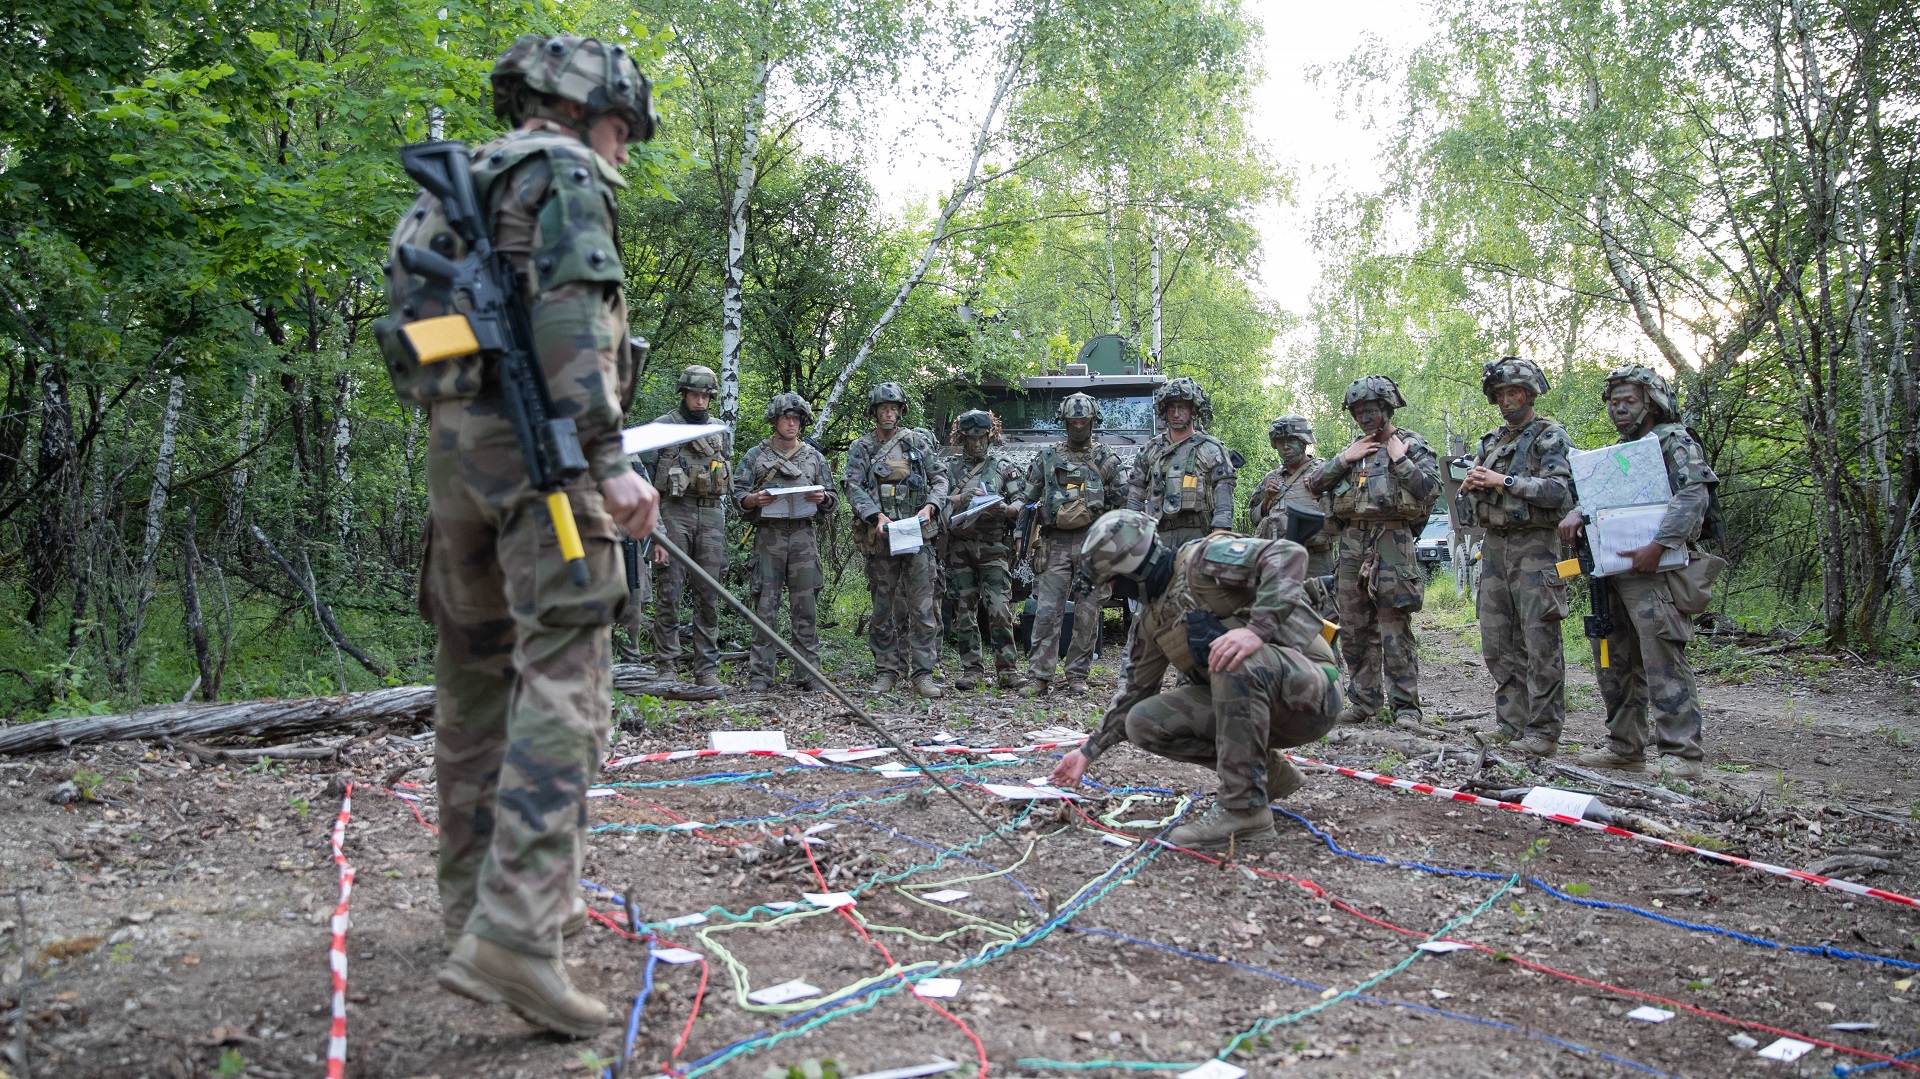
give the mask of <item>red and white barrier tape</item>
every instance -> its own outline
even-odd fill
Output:
[[[348,926],[348,909],[355,871],[344,855],[343,844],[351,813],[352,786],[349,782],[332,833],[331,846],[334,860],[339,869],[339,896],[331,921],[331,940],[329,954],[332,987],[331,1004],[332,1014],[327,1056],[327,1079],[344,1079],[346,1064],[346,1006],[347,960],[345,937]]]
[[[1515,803],[1504,802],[1447,788],[1397,778],[1363,770],[1336,766],[1290,753],[1287,757],[1298,763],[1316,766],[1340,775],[1389,787],[1477,805],[1535,816],[1605,834],[1629,838],[1647,844],[1844,892],[1851,895],[1875,898],[1911,907],[1920,907],[1920,899],[1864,885],[1693,846],[1571,816],[1544,812]]]
[[[605,766],[606,770],[643,763],[673,762],[681,760],[719,756],[814,757],[836,753],[855,753],[890,748],[877,746],[856,746],[838,749],[822,748],[775,750],[724,750],[708,749],[659,752],[626,757],[610,761]],[[913,747],[916,753],[929,754],[938,753],[980,755],[996,753],[1026,753],[1079,746],[1088,736],[1081,737],[1046,742],[1025,746],[990,747],[986,748],[958,745],[933,745]]]

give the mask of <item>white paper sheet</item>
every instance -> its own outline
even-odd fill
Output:
[[[802,980],[795,979],[749,993],[746,997],[750,1002],[763,1005],[775,1005],[816,995],[821,991]]]
[[[987,755],[987,760],[998,762],[1015,762],[1021,759],[1018,754],[1012,753],[991,753]]]
[[[635,455],[680,444],[725,430],[724,425],[717,423],[703,425],[664,423],[651,423],[626,429],[622,433],[623,453]]]
[[[955,527],[964,527],[985,510],[999,504],[1004,501],[1000,496],[976,494],[966,509],[952,516],[950,524]]]
[[[682,965],[700,961],[701,954],[683,948],[675,947],[650,949],[650,954],[659,961],[673,965]]]
[[[924,978],[915,984],[915,991],[920,996],[930,998],[951,998],[956,996],[962,984],[961,978]]]
[[[822,908],[833,908],[848,907],[856,905],[856,900],[851,894],[844,892],[831,892],[829,893],[803,893],[803,899],[814,906]]]
[[[1562,815],[1581,820],[1596,800],[1591,795],[1550,787],[1536,786],[1522,799],[1522,805],[1537,812]]]
[[[1782,1037],[1758,1051],[1759,1057],[1786,1062],[1793,1062],[1816,1047],[1812,1044],[1792,1038]]]
[[[891,521],[886,527],[890,555],[895,556],[917,553],[924,544],[920,517],[914,516],[903,520]]]
[[[1652,542],[1658,533],[1666,511],[1665,503],[1602,509],[1588,525],[1588,541],[1595,560],[1595,576],[1603,577],[1631,572],[1631,561],[1616,552],[1631,551]],[[1688,562],[1687,548],[1668,549],[1657,564],[1660,570],[1683,568]]]
[[[1055,788],[1043,786],[1017,786],[1006,784],[982,784],[981,789],[1007,800],[1065,800],[1080,801],[1086,799]]]
[[[1470,949],[1472,945],[1453,941],[1427,941],[1418,945],[1418,950],[1436,954],[1443,954]]]
[[[668,920],[663,924],[670,928],[680,928],[704,923],[708,920],[706,913],[694,913],[676,917]]]
[[[1640,1006],[1625,1014],[1627,1018],[1652,1023],[1662,1023],[1674,1017],[1674,1012],[1649,1006]]]
[[[776,496],[772,502],[757,511],[762,519],[797,519],[815,516],[818,510],[818,504],[806,500],[805,495],[816,492],[824,492],[825,488],[820,485],[766,489],[766,493]]]
[[[887,755],[895,752],[890,748],[876,748],[841,750],[832,751],[821,754],[821,758],[834,763],[849,763]]]
[[[941,1057],[928,1063],[862,1074],[850,1077],[850,1079],[911,1079],[938,1074],[954,1070],[961,1066],[958,1062]],[[927,979],[922,985],[937,981],[958,981],[951,979]]]
[[[1245,1069],[1218,1059],[1207,1061],[1199,1067],[1180,1073],[1176,1079],[1240,1079],[1247,1074]]]
[[[785,752],[788,748],[785,733],[780,731],[711,731],[710,736],[710,748],[723,753],[743,753],[754,751]]]
[[[957,901],[970,896],[971,892],[954,889],[943,889],[938,891],[925,894],[920,898],[933,902],[945,904]]]

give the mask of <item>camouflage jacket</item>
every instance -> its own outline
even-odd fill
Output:
[[[849,447],[841,478],[841,487],[855,515],[861,521],[870,523],[883,512],[891,520],[913,516],[930,503],[936,508],[935,521],[949,491],[946,471],[940,467],[937,445],[932,435],[924,430],[900,426],[891,439],[883,439],[876,430],[859,436]],[[930,535],[934,528],[927,526],[925,532]]]
[[[1493,490],[1462,491],[1460,497],[1469,525],[1502,532],[1553,528],[1576,505],[1570,460],[1573,448],[1565,428],[1552,418],[1538,417],[1518,429],[1505,425],[1485,435],[1480,441],[1474,464],[1514,477],[1512,486]]]
[[[1197,430],[1186,439],[1176,444],[1164,433],[1153,438],[1136,457],[1128,477],[1125,508],[1144,512],[1156,522],[1175,516],[1200,516],[1212,528],[1231,530],[1234,523],[1236,472],[1228,448],[1214,436]]]
[[[949,522],[962,510],[953,510],[950,496],[961,493],[998,495],[1010,506],[1020,501],[1025,481],[1017,465],[996,451],[990,449],[986,457],[972,461],[962,453],[950,454],[943,461],[949,497],[944,516]],[[952,539],[988,542],[1006,542],[1011,534],[1014,519],[999,512],[1001,506],[994,506],[957,527],[949,523],[948,534]]]
[[[714,423],[714,434],[642,455],[641,460],[648,465],[654,485],[663,498],[723,498],[732,490],[731,461],[732,433],[722,425]],[[687,415],[682,407],[654,418],[655,423],[687,424],[697,422]]]
[[[1312,493],[1329,495],[1333,517],[1343,526],[1357,522],[1424,522],[1441,488],[1438,457],[1422,437],[1408,428],[1394,428],[1394,432],[1406,446],[1406,451],[1398,461],[1390,461],[1385,445],[1354,464],[1345,463],[1338,453],[1324,461],[1307,484]]]
[[[1247,626],[1269,643],[1297,649],[1337,672],[1332,653],[1321,635],[1324,623],[1305,593],[1306,549],[1289,541],[1227,536],[1191,540],[1176,554],[1174,570],[1161,594],[1142,601],[1129,636],[1123,668],[1125,678],[1095,733],[1080,749],[1091,760],[1126,739],[1126,717],[1134,706],[1160,693],[1163,675],[1174,664],[1203,685],[1207,682],[1206,656],[1192,656],[1186,645],[1188,611],[1204,610],[1220,618],[1227,627]]]
[[[1249,500],[1250,519],[1257,537],[1265,539],[1283,538],[1287,523],[1286,515],[1280,511],[1289,506],[1297,506],[1331,516],[1328,500],[1308,490],[1308,483],[1319,464],[1318,459],[1310,455],[1290,474],[1284,465],[1274,469],[1261,479]],[[1333,546],[1337,539],[1333,527],[1326,527],[1305,542],[1309,551],[1323,551]]]
[[[1670,549],[1677,549],[1699,539],[1714,507],[1715,492],[1720,481],[1707,462],[1703,449],[1685,426],[1677,423],[1663,423],[1655,426],[1650,433],[1657,436],[1662,450],[1672,494],[1655,541]]]
[[[733,477],[733,499],[744,520],[758,522],[759,510],[740,507],[740,500],[749,494],[765,489],[820,485],[824,487],[825,500],[820,503],[815,515],[831,514],[840,500],[825,455],[810,443],[800,439],[791,453],[782,453],[770,438],[747,451]],[[810,522],[816,518],[804,518]]]
[[[551,122],[544,129],[514,131],[472,150],[473,181],[496,248],[510,255],[524,282],[534,350],[551,392],[556,417],[574,419],[591,477],[602,480],[632,468],[621,446],[622,420],[632,401],[635,367],[626,314],[614,192],[627,186],[616,170],[572,133]],[[483,396],[489,389],[487,366],[479,353],[424,365],[414,362],[399,341],[398,325],[453,312],[452,297],[431,280],[409,275],[396,256],[400,244],[415,244],[456,260],[467,254],[433,195],[422,193],[395,229],[389,247],[388,298],[393,312],[374,326],[396,391],[403,400],[418,406]]]
[[[1042,525],[1050,529],[1057,529],[1062,509],[1066,507],[1069,521],[1087,517],[1087,522],[1067,531],[1081,531],[1106,511],[1123,507],[1126,495],[1122,483],[1120,456],[1095,437],[1086,447],[1076,448],[1064,441],[1043,446],[1028,466],[1021,495],[1023,502],[1040,504]],[[1075,500],[1086,501],[1085,509],[1075,509],[1068,505]]]

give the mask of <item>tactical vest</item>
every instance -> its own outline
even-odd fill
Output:
[[[1202,446],[1210,444],[1221,447],[1220,454],[1224,458],[1225,448],[1210,436],[1198,432],[1176,445],[1168,444],[1164,456],[1147,461],[1147,487],[1143,510],[1157,522],[1178,514],[1200,513],[1210,517],[1213,513],[1213,484],[1210,476],[1201,470],[1196,459]]]
[[[668,498],[718,498],[730,493],[732,486],[726,433],[723,428],[710,435],[660,450],[653,470],[655,485]],[[679,410],[661,416],[656,422],[688,422]]]
[[[591,148],[574,137],[544,132],[516,132],[472,150],[472,179],[478,203],[490,218],[493,210],[490,198],[494,182],[533,156],[545,154],[553,174],[548,197],[539,212],[541,247],[528,259],[535,278],[527,284],[532,295],[573,282],[598,282],[619,286],[624,280],[620,246],[608,226],[617,219],[613,189],[625,183]],[[466,257],[468,246],[451,226],[437,197],[423,191],[392,233],[386,272],[389,313],[373,326],[395,392],[402,401],[421,406],[480,395],[489,376],[480,353],[423,364],[416,362],[398,330],[405,323],[456,313],[457,305],[448,284],[408,273],[398,259],[399,246],[412,243],[454,261]]]
[[[1536,517],[1552,512],[1533,505],[1505,487],[1489,490],[1477,490],[1466,494],[1472,525],[1505,531],[1533,527],[1545,528],[1554,526],[1559,519],[1536,521]],[[1514,440],[1501,444],[1492,442],[1503,432],[1497,431],[1483,437],[1475,463],[1509,475],[1524,476],[1531,465],[1530,456],[1533,446],[1552,422],[1543,416],[1528,423]]]
[[[1084,460],[1076,459],[1060,444],[1049,444],[1041,450],[1039,461],[1045,489],[1042,498],[1043,524],[1058,531],[1080,531],[1090,526],[1103,510],[1107,497],[1104,480],[1091,446]]]
[[[1283,479],[1275,489],[1255,530],[1255,538],[1266,540],[1285,538],[1289,520],[1290,495],[1299,489],[1304,489],[1307,481],[1314,473],[1317,461],[1309,456],[1290,479]],[[1311,551],[1325,550],[1335,542],[1332,528],[1326,527],[1304,545]],[[1322,510],[1316,497],[1314,508],[1317,512]]]
[[[814,448],[802,440],[790,455],[783,455],[769,439],[756,449],[749,471],[749,478],[755,491],[769,489],[811,485],[816,476],[810,451]]]
[[[1333,516],[1344,522],[1425,521],[1432,504],[1432,499],[1418,499],[1389,471],[1390,463],[1387,447],[1382,446],[1354,465],[1330,493]]]
[[[902,519],[916,515],[926,504],[931,484],[931,436],[920,430],[902,427],[891,440],[876,445],[870,465],[869,488],[874,494],[882,512],[890,519]]]
[[[1269,542],[1243,537],[1224,537],[1187,543],[1176,555],[1175,568],[1160,603],[1169,604],[1176,615],[1157,631],[1154,639],[1171,664],[1202,685],[1209,679],[1206,655],[1195,656],[1189,645],[1188,612],[1204,612],[1215,617],[1228,629],[1244,627],[1256,595],[1255,579],[1256,559]],[[1330,681],[1338,682],[1338,666],[1328,641],[1315,633],[1299,651],[1317,665],[1326,669]],[[1286,701],[1290,707],[1315,707],[1320,701]]]
[[[1001,494],[1004,486],[1000,470],[1006,463],[991,452],[978,463],[969,463],[963,453],[950,459],[950,464],[958,467],[950,470],[949,494],[958,494],[965,492],[970,495],[983,486],[989,494]],[[1012,526],[1004,516],[981,514],[958,526],[949,525],[949,534],[957,538],[984,540],[1002,537]],[[949,520],[963,509],[957,511],[948,506],[944,514]]]

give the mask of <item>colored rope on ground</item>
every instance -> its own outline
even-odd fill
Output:
[[[1448,1011],[1427,1005],[1367,995],[1357,995],[1353,998],[1359,1002],[1432,1015],[1523,1035],[1581,1055],[1594,1057],[1665,1079],[1681,1079],[1643,1063],[1590,1048],[1527,1028],[1491,1019]],[[1198,961],[1228,966],[1318,993],[1326,992],[1328,988],[1262,967],[1199,953],[1105,929],[1083,928],[1076,932],[1107,937],[1183,956]],[[1061,1062],[1032,1058],[1016,1060],[1018,1066],[1077,1069],[1077,1062]]]
[[[1610,901],[1591,899],[1568,894],[1536,877],[1528,877],[1528,882],[1557,900],[1594,909],[1621,911],[1688,931],[1708,933],[1767,948],[1830,958],[1871,962],[1904,970],[1920,970],[1920,963],[1869,953],[1851,951],[1823,945],[1795,945],[1778,942],[1752,934],[1703,923],[1689,921],[1655,911]],[[1405,868],[1435,875],[1484,879],[1498,878],[1502,875],[1472,870],[1448,868],[1360,853],[1341,847],[1332,836],[1319,828],[1305,817],[1276,804],[1273,809],[1301,824],[1333,853],[1356,860],[1398,868]]]
[[[351,815],[352,782],[347,782],[331,836],[331,852],[338,869],[338,899],[330,923],[329,963],[331,975],[331,1015],[327,1053],[327,1079],[345,1079],[347,1034],[346,1015],[347,958],[345,939],[349,924],[348,910],[356,871],[344,856],[344,841]]]
[[[1831,1074],[1837,1079],[1844,1079],[1845,1076],[1872,1071],[1891,1066],[1891,1062],[1875,1062],[1856,1066],[1835,1065]],[[1920,1055],[1920,1047],[1893,1058],[1893,1061],[1906,1061]]]
[[[1406,957],[1348,990],[1336,991],[1330,988],[1322,991],[1322,999],[1311,1006],[1277,1017],[1260,1019],[1245,1031],[1230,1038],[1213,1059],[1223,1060],[1237,1050],[1274,1029],[1315,1015],[1344,1001],[1364,994],[1378,984],[1402,972],[1427,953],[1416,948]],[[1191,1063],[1101,1060],[1080,1062],[1067,1062],[1036,1059],[1019,1061],[1022,1065],[1072,1070],[1118,1069],[1129,1070],[1187,1070],[1199,1066]],[[1520,881],[1516,875],[1506,879],[1502,885],[1472,910],[1456,917],[1427,937],[1428,941],[1438,940],[1478,918]]]
[[[1145,819],[1121,822],[1115,819],[1137,802],[1155,802],[1164,800],[1165,796],[1158,793],[1134,792],[1126,795],[1117,806],[1101,815],[1099,819],[1104,823],[1116,828],[1139,827],[1161,828],[1180,817],[1190,808],[1192,800],[1190,796],[1180,795],[1172,796],[1177,799],[1173,812],[1166,817],[1155,820]]]

